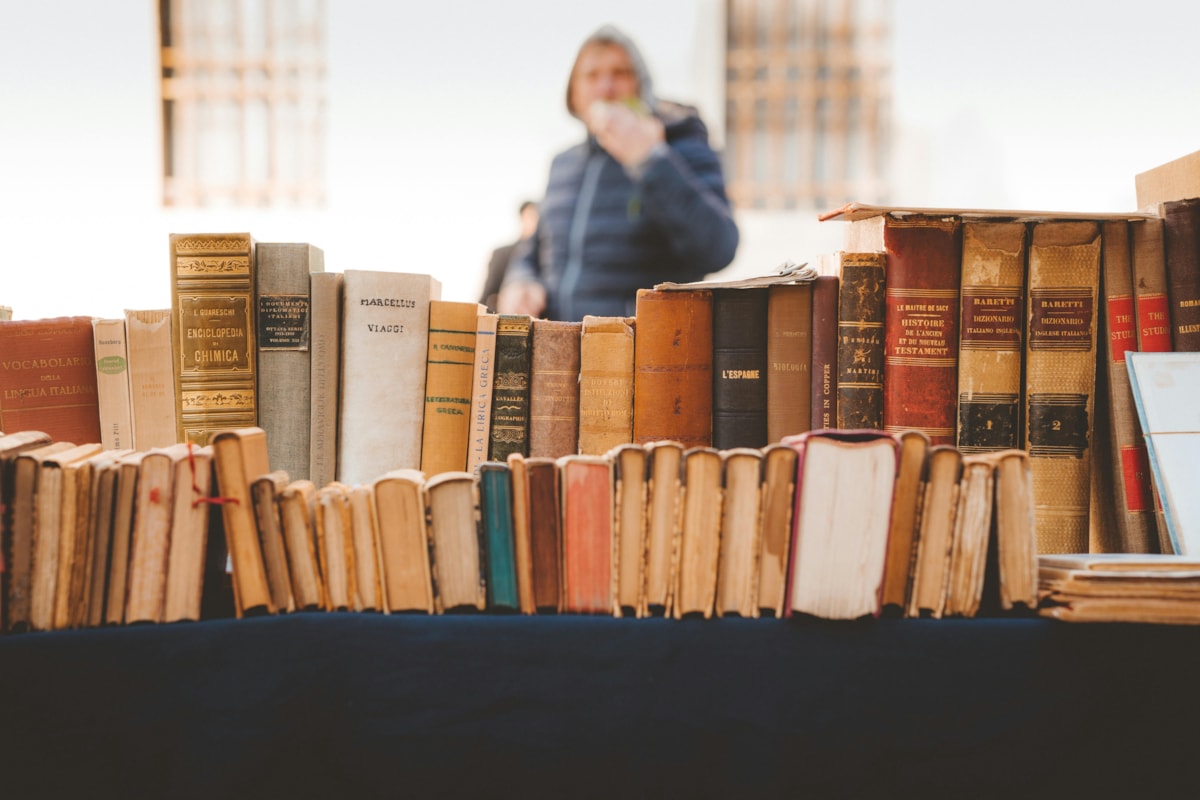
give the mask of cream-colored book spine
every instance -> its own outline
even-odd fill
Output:
[[[133,433],[126,328],[124,319],[92,319],[97,379],[98,407],[100,419],[101,441],[104,449],[123,449],[133,447]]]
[[[128,351],[128,373],[132,413],[133,435],[131,447],[141,450],[170,446],[178,441],[177,405],[172,354],[170,309],[134,310],[124,310]]]

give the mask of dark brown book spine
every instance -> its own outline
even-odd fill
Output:
[[[556,464],[550,459],[526,460],[528,477],[530,542],[531,543],[534,603],[539,612],[556,611],[561,608],[561,557],[562,549],[558,492],[558,478]]]
[[[12,433],[30,430],[45,431],[53,440],[83,443],[101,442],[94,338],[91,317],[64,317],[27,321],[0,321],[0,430]]]
[[[837,425],[837,345],[838,277],[824,274],[816,278],[813,284],[812,315],[811,430],[833,429]]]
[[[553,458],[576,453],[578,444],[580,384],[580,354],[582,323],[553,321],[540,319],[533,322],[531,368],[529,451],[531,457],[546,457]]]
[[[885,254],[877,253],[843,253],[838,296],[837,374],[837,427],[843,429],[881,429],[883,425],[883,389]]]
[[[720,450],[741,447],[759,448],[767,444],[767,373],[766,334],[768,293],[765,288],[749,289],[718,289],[713,292],[712,328],[713,348],[713,374],[712,445]]]
[[[779,442],[784,436],[802,433],[811,428],[812,376],[812,282],[772,286],[768,291],[767,328],[767,436],[769,442]]]
[[[1162,210],[1167,288],[1170,310],[1172,350],[1177,351],[1200,351],[1200,197],[1163,203]]]
[[[660,440],[678,441],[686,447],[707,446],[711,443],[712,393],[712,293],[706,290],[664,291],[642,289],[637,294],[635,352],[634,441],[642,444]]]
[[[489,461],[505,461],[510,453],[517,452],[528,456],[528,444],[532,319],[524,315],[501,315],[498,321],[496,343],[496,365],[494,376]]]

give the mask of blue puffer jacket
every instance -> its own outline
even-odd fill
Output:
[[[505,282],[538,279],[547,289],[546,318],[577,321],[585,315],[633,316],[637,290],[660,282],[697,280],[730,264],[738,244],[738,233],[726,195],[719,159],[708,144],[707,129],[693,109],[659,101],[655,111],[664,122],[667,144],[643,164],[639,174],[631,174],[590,138],[553,159],[537,232],[515,255]]]

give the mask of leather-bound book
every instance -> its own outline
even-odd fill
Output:
[[[28,631],[30,624],[31,590],[38,478],[42,461],[73,447],[71,442],[58,441],[23,450],[14,457],[6,491],[6,514],[9,520],[5,550],[7,595],[5,599],[6,631]]]
[[[324,272],[324,254],[320,248],[304,243],[263,243],[256,246],[255,294],[257,329],[258,426],[267,432],[270,463],[273,469],[285,471],[293,479],[308,479],[311,462],[311,421],[312,403],[311,380],[311,274]]]
[[[427,514],[430,544],[429,551],[435,607],[438,613],[485,610],[487,600],[485,559],[478,522],[478,494],[474,475],[464,472],[451,472],[432,477],[426,483]]]
[[[310,421],[308,477],[319,488],[336,480],[337,467],[343,292],[343,275],[339,272],[315,272],[310,277],[310,402],[311,410]]]
[[[532,322],[532,344],[530,379],[529,452],[532,457],[556,458],[577,452],[579,431],[581,323],[537,319]]]
[[[856,251],[884,251],[887,255],[884,385],[884,429],[893,432],[915,427],[924,431],[935,445],[955,443],[961,271],[961,226],[957,217],[910,214],[883,214],[849,223],[846,249]]]
[[[166,591],[167,567],[173,520],[175,465],[172,455],[162,448],[147,453],[141,461],[130,552],[125,622],[129,624],[141,622],[162,622]]]
[[[510,453],[517,452],[528,455],[532,319],[526,315],[501,315],[498,321],[496,339],[496,363],[492,386],[492,411],[488,461],[504,462]]]
[[[290,572],[287,559],[287,550],[283,531],[279,500],[280,494],[290,481],[286,471],[275,470],[252,479],[250,487],[250,494],[253,504],[263,561],[274,607],[281,612],[295,611]]]
[[[101,425],[101,443],[105,449],[127,449],[133,447],[132,410],[130,392],[130,377],[128,369],[128,350],[124,317],[111,319],[93,319],[98,408]]]
[[[643,590],[645,585],[646,545],[647,478],[646,471],[647,460],[645,446],[628,442],[615,448],[608,454],[613,464],[614,477],[615,535],[617,542],[617,606],[621,615],[636,616],[644,612]]]
[[[1024,354],[1024,313],[1026,250],[1026,228],[1024,223],[1015,221],[967,221],[963,225],[961,305],[958,378],[957,445],[963,453],[983,452],[1016,447],[1020,445],[1021,371]]]
[[[721,513],[724,494],[722,483],[721,452],[713,448],[690,448],[684,452],[682,468],[682,506],[676,591],[672,611],[676,618],[691,616],[712,617],[717,583],[717,574],[720,552]]]
[[[837,330],[838,308],[838,277],[834,275],[820,275],[813,282],[812,316],[811,421],[811,430],[834,429],[837,422]]]
[[[324,609],[328,606],[316,546],[315,518],[317,489],[311,480],[298,480],[291,482],[281,490],[279,497],[280,516],[288,557],[289,574],[292,580],[292,594],[296,610]],[[420,512],[423,520],[423,504]]]
[[[562,526],[558,469],[555,459],[525,459],[529,493],[529,516],[534,604],[539,613],[561,611],[562,597]]]
[[[184,620],[197,621],[201,618],[201,610],[210,509],[209,503],[205,502],[211,494],[211,447],[198,448],[187,444],[178,444],[171,447],[175,471],[175,486],[170,541],[167,565],[163,618],[164,623]]]
[[[591,614],[613,614],[615,601],[614,581],[615,577],[613,521],[612,465],[604,456],[575,455],[563,456],[557,462],[560,478],[563,527],[562,531],[563,555],[563,610],[568,613]]]
[[[1039,553],[1086,553],[1089,543],[1089,503],[1091,482],[1093,398],[1096,372],[1096,318],[1100,270],[1101,238],[1098,224],[1090,222],[1036,222],[1030,244],[1026,373],[1026,422],[1025,449],[1029,452],[1034,484]]]
[[[787,565],[792,529],[797,452],[783,443],[774,443],[763,449],[762,513],[761,551],[759,557],[758,606],[760,613],[767,612],[776,617],[782,616],[783,612]]]
[[[227,546],[231,560],[236,609],[240,617],[262,611],[273,614],[277,610],[272,599],[259,540],[250,487],[253,480],[269,471],[265,432],[261,428],[251,427],[218,432],[211,438],[218,494],[222,498],[221,509]]]
[[[368,483],[391,469],[420,467],[428,349],[430,300],[440,299],[441,283],[430,275],[348,270],[344,274],[341,395],[339,414],[337,481],[351,485]]]
[[[764,446],[767,442],[767,312],[768,290],[764,288],[744,289],[714,289],[712,295],[712,368],[713,372],[712,445],[719,449]]]
[[[353,486],[347,493],[351,523],[351,546],[354,553],[353,561],[355,574],[356,610],[363,611],[382,612],[385,608],[381,583],[380,550],[372,485]]]
[[[466,455],[466,471],[473,472],[477,466],[487,460],[490,449],[494,374],[496,363],[496,338],[498,314],[487,312],[477,314],[476,321],[475,352],[472,369],[472,401],[469,434]]]
[[[860,253],[841,252],[840,257],[838,300],[836,393],[837,427],[843,429],[883,429],[884,294],[886,283],[886,256],[880,252]]]
[[[711,445],[713,340],[712,333],[712,292],[707,290],[667,291],[641,289],[637,293],[635,350],[634,441],[642,444],[662,440],[675,440],[686,447]]]
[[[1163,219],[1163,237],[1171,329],[1172,350],[1179,352],[1200,351],[1200,197],[1162,203],[1159,216]]]
[[[645,444],[647,463],[647,504],[645,584],[641,614],[670,615],[674,597],[678,562],[678,547],[683,507],[683,493],[682,474],[684,448],[678,442],[661,441]]]
[[[0,430],[11,433],[28,430],[44,430],[53,440],[79,443],[101,441],[92,320],[88,317],[64,317],[27,321],[0,321]]]
[[[465,467],[471,421],[472,392],[477,316],[483,307],[475,303],[434,300],[430,302],[430,325],[426,374],[423,438],[421,450],[421,471],[430,476],[447,471],[463,471]]]
[[[894,609],[901,614],[905,613],[912,575],[915,567],[915,556],[919,539],[921,509],[924,497],[927,455],[930,446],[928,436],[919,430],[911,429],[895,435],[899,443],[897,475],[893,493],[893,502],[882,596],[882,604],[885,610]]]
[[[719,554],[715,607],[718,617],[733,614],[743,617],[758,617],[757,599],[759,555],[761,550],[762,522],[763,451],[752,448],[735,448],[722,453],[723,485],[723,500],[721,514]]]
[[[586,316],[582,323],[579,386],[579,432],[578,453],[600,456],[618,445],[631,442],[633,437],[635,327],[634,318]]]
[[[414,612],[433,613],[433,602],[429,560],[429,543],[425,512],[426,504],[423,473],[411,469],[388,472],[372,484],[378,530],[384,592],[388,610],[392,612]]]
[[[315,522],[317,547],[329,611],[351,611],[360,610],[357,594],[357,576],[355,568],[355,550],[353,544],[352,521],[349,499],[349,486],[336,482],[319,489],[317,493]]]
[[[177,441],[188,441],[205,446],[215,431],[257,426],[256,336],[255,321],[255,243],[249,233],[225,233],[221,234],[170,234],[170,253],[172,310],[172,334],[176,401],[179,405]]]
[[[170,446],[178,441],[178,405],[176,399],[171,334],[171,309],[129,310],[124,312],[128,353],[128,373],[132,414],[133,438],[129,447],[141,450]]]
[[[477,468],[480,516],[487,574],[487,609],[495,611],[518,611],[520,607],[514,541],[512,485],[510,468],[507,463],[485,462]]]
[[[813,282],[772,286],[768,288],[767,329],[767,441],[777,443],[785,436],[803,433],[811,428],[812,374],[812,310]]]

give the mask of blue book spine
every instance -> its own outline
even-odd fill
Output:
[[[495,462],[485,462],[479,466],[479,476],[481,519],[484,535],[487,570],[487,605],[490,610],[519,610],[513,527],[511,473],[507,464]]]

